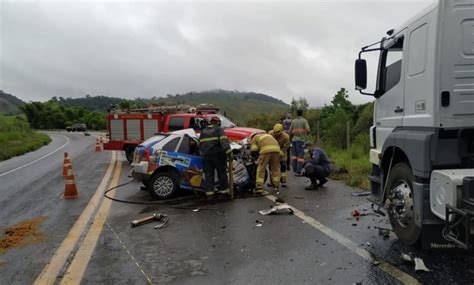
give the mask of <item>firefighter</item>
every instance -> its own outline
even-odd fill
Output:
[[[270,170],[273,184],[275,192],[279,193],[278,192],[280,179],[280,147],[277,141],[271,135],[264,133],[257,134],[255,133],[249,137],[250,143],[250,150],[253,157],[258,157],[257,163],[256,186],[255,192],[259,193],[263,193],[263,189],[265,180],[265,176],[266,166],[269,165]]]
[[[287,155],[290,145],[290,141],[289,136],[288,134],[284,132],[284,126],[281,124],[276,124],[273,129],[268,133],[273,136],[278,143],[280,147],[280,156],[281,154],[280,162],[280,166],[281,176],[280,180],[281,184],[282,187],[286,187],[287,177]]]
[[[289,130],[292,143],[292,169],[296,176],[302,176],[301,173],[304,161],[304,152],[303,145],[306,140],[306,137],[310,130],[309,124],[305,118],[303,118],[303,110],[298,108],[297,113],[297,118],[293,119],[290,126],[290,130]]]
[[[200,138],[199,149],[203,158],[205,178],[204,182],[204,186],[206,193],[209,197],[215,194],[214,187],[214,174],[217,170],[219,185],[219,194],[230,194],[226,165],[227,160],[227,156],[230,152],[230,145],[227,137],[224,132],[223,128],[221,126],[221,119],[217,116],[210,117],[209,124],[201,131]]]

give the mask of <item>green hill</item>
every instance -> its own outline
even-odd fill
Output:
[[[6,93],[2,90],[0,90],[0,113],[1,113],[9,115],[13,115],[20,114],[21,112],[20,107],[24,105],[26,103],[24,102],[18,98],[10,94]]]
[[[205,103],[216,105],[221,109],[221,113],[225,114],[235,122],[240,125],[245,125],[250,118],[264,114],[267,114],[277,112],[284,113],[289,107],[289,105],[280,100],[274,98],[270,96],[263,94],[251,92],[244,92],[220,90],[212,90],[214,91],[192,92],[180,95],[168,95],[164,98],[156,98],[152,103],[165,104],[186,104],[195,105]]]
[[[279,112],[284,113],[289,107],[289,105],[268,95],[258,93],[220,90],[211,90],[213,91],[191,92],[184,94],[168,95],[165,97],[139,98],[128,100],[115,97],[99,96],[93,96],[87,95],[81,98],[72,98],[54,97],[50,100],[56,102],[65,107],[82,107],[90,111],[105,111],[109,105],[117,105],[124,101],[132,107],[144,107],[151,104],[163,104],[167,105],[176,104],[183,104],[196,105],[204,103],[208,103],[218,106],[223,114],[225,114],[235,122],[240,125],[244,125],[250,118],[265,114]]]

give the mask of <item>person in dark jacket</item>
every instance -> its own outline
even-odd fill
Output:
[[[220,127],[221,121],[217,115],[210,118],[209,123],[201,132],[199,142],[200,140],[199,147],[203,159],[205,176],[204,185],[207,195],[211,196],[215,194],[214,189],[214,173],[217,171],[219,183],[219,189],[218,193],[223,194],[228,194],[230,193],[226,167],[227,155],[230,151],[230,145],[227,137],[224,132],[224,128]]]
[[[331,172],[331,163],[328,157],[324,151],[320,148],[315,146],[313,143],[308,141],[302,146],[310,153],[310,159],[304,162],[303,175],[307,177],[311,180],[311,185],[305,188],[305,190],[315,190],[324,185],[328,181],[327,178]]]

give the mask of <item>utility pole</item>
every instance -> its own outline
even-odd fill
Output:
[[[351,148],[350,147],[350,121],[348,121],[346,125],[347,125],[346,136],[347,149]]]
[[[320,138],[320,122],[318,119],[317,124],[317,143],[319,144],[321,143]]]

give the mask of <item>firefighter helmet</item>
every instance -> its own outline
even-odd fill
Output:
[[[283,125],[278,123],[279,124],[275,124],[273,128],[274,135],[275,134],[280,134],[282,133],[284,129]]]
[[[212,124],[215,124],[219,126],[221,125],[221,118],[220,120],[219,116],[212,116],[209,121],[211,125]]]

